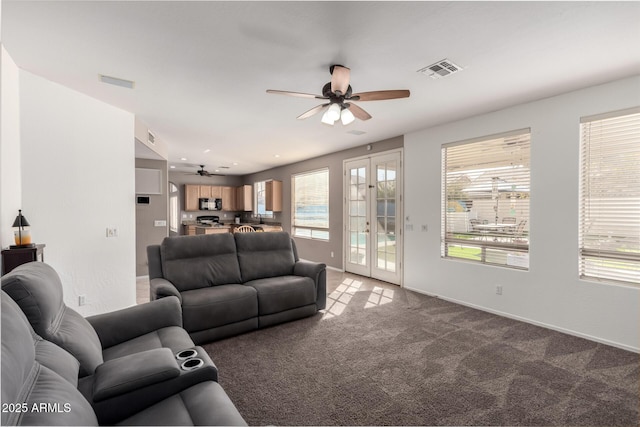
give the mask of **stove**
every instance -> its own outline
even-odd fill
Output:
[[[210,216],[200,216],[196,217],[196,221],[198,225],[210,225],[219,224],[219,216],[216,216],[212,215]]]

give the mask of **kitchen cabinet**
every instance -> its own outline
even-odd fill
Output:
[[[196,226],[195,229],[195,234],[197,235],[212,234],[229,233],[231,229],[230,228],[229,226],[220,227],[216,226],[217,227],[210,227]]]
[[[253,211],[253,194],[251,185],[243,185],[236,188],[236,210],[241,211]]]
[[[222,187],[220,186],[208,186],[210,189],[210,195],[207,197],[214,198],[222,198]]]
[[[212,198],[212,195],[211,186],[205,185],[200,185],[199,188],[199,197],[202,198]]]
[[[236,206],[236,192],[234,187],[223,186],[221,188],[222,210],[225,211],[234,211],[238,210]]]
[[[200,185],[194,185],[186,184],[184,193],[185,197],[185,203],[184,207],[185,211],[198,211],[199,209]]]
[[[196,235],[196,226],[194,225],[183,225],[184,230],[183,235]]]
[[[273,180],[265,182],[265,207],[267,211],[278,212],[282,212],[282,181]]]

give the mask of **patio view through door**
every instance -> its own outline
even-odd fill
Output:
[[[402,242],[401,237],[402,208],[401,151],[394,151],[346,161],[344,162],[345,226],[345,271],[401,285]]]

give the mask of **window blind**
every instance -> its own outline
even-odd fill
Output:
[[[507,133],[442,145],[442,204],[441,255],[446,258],[454,258],[524,269],[528,269],[530,184],[530,129],[524,129]]]
[[[579,242],[580,257],[579,264],[579,276],[584,278],[640,285],[640,107],[606,115],[581,118],[581,156]]]
[[[292,222],[294,229],[294,235],[301,237],[305,237],[329,240],[329,169],[324,169],[292,175],[292,190],[293,194],[292,199],[293,206],[292,213],[293,217]]]

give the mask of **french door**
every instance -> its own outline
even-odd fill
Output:
[[[402,247],[402,190],[401,151],[393,151],[356,159],[344,161],[345,229],[345,271],[401,285]]]

